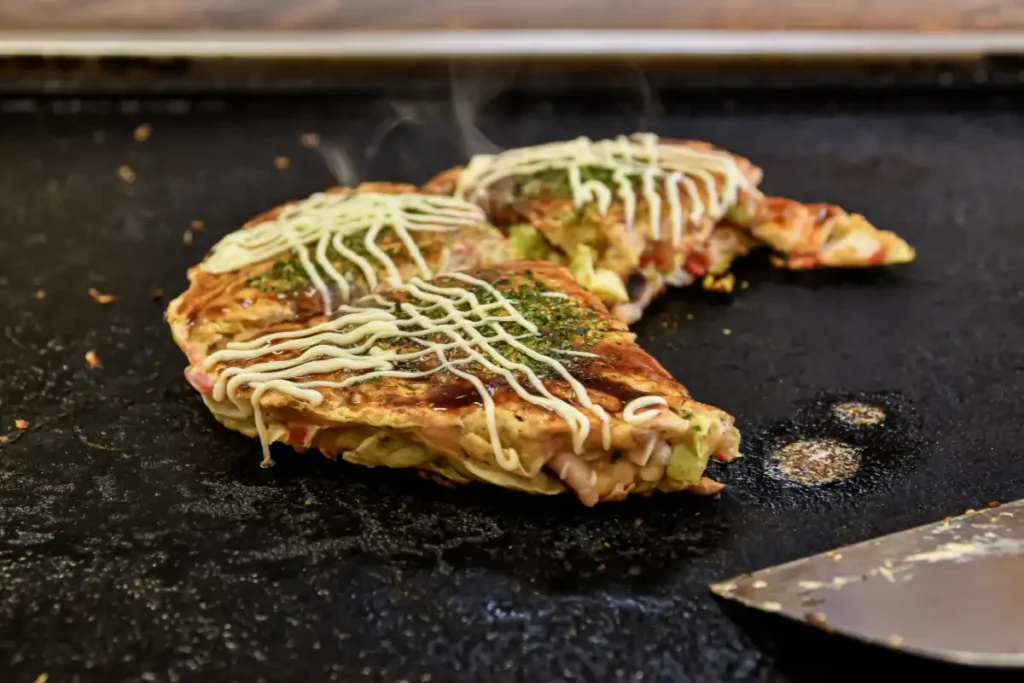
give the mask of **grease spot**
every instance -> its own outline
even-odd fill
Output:
[[[850,477],[858,471],[861,461],[860,449],[841,442],[829,439],[805,439],[786,444],[774,452],[765,464],[768,474],[774,478],[783,479],[807,486],[813,486],[841,481]]]
[[[844,423],[857,426],[875,426],[884,423],[886,416],[885,409],[871,404],[853,401],[836,403],[832,409],[833,415]]]

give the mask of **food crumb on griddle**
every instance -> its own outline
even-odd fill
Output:
[[[191,245],[194,241],[194,233],[190,230],[185,230],[182,236],[182,240],[185,245]]]
[[[1000,506],[1002,504],[998,501],[991,501],[987,504],[989,508],[996,508]]]
[[[731,272],[724,275],[718,276],[708,273],[703,280],[702,285],[705,290],[722,293],[730,293],[734,290],[735,282],[735,276]]]
[[[98,355],[95,350],[89,349],[85,355],[85,359],[90,368],[96,368],[101,367],[101,361]]]
[[[728,328],[724,328],[722,331],[722,335],[728,336],[732,334],[732,330]]]
[[[686,316],[686,320],[688,321],[692,321],[695,319],[695,315],[692,313],[687,313]]]
[[[277,156],[274,160],[274,166],[280,170],[284,170],[290,167],[291,162],[289,157],[281,155],[283,156]]]
[[[16,428],[21,430],[25,430],[29,429],[30,424],[27,420],[21,419],[16,419],[14,422]]]
[[[888,641],[891,646],[897,648],[902,646],[904,641],[902,637],[898,635],[894,634],[889,637]]]
[[[740,282],[740,290],[744,290],[748,289],[750,285],[749,281],[744,280]]]
[[[195,219],[191,221],[191,226],[193,231],[197,232],[201,232],[205,226],[202,220]]]
[[[39,300],[45,299],[47,293],[44,289],[40,289],[35,292],[35,298]]]
[[[151,296],[154,301],[160,301],[165,295],[163,288],[154,288],[151,293]]]
[[[34,683],[47,683],[48,679],[48,674],[46,673],[41,673],[37,678]]]
[[[112,295],[99,292],[97,288],[91,287],[88,291],[89,294],[96,302],[104,305],[112,303],[117,299]]]
[[[300,143],[303,147],[312,148],[318,147],[320,143],[320,136],[316,133],[303,133],[300,137]]]
[[[810,612],[805,615],[805,621],[810,624],[819,628],[821,628],[827,631],[833,628],[828,624],[827,619],[825,614],[821,612]]]
[[[121,165],[118,170],[118,174],[121,179],[122,180],[127,183],[133,183],[137,177],[134,172],[128,165]]]
[[[149,138],[152,132],[152,126],[149,124],[141,124],[134,129],[134,139],[139,142],[144,142]]]

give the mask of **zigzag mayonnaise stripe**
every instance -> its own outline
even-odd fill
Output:
[[[229,344],[227,348],[209,356],[204,365],[207,370],[221,363],[248,362],[244,367],[234,365],[220,370],[211,397],[216,401],[230,400],[240,415],[253,416],[262,446],[265,464],[272,464],[269,454],[269,438],[260,407],[260,399],[267,391],[276,391],[316,407],[324,400],[319,388],[343,388],[383,377],[422,378],[444,370],[467,381],[476,389],[486,414],[487,426],[496,463],[511,472],[521,465],[515,450],[502,448],[493,401],[478,372],[482,369],[489,376],[500,376],[517,395],[527,402],[557,414],[569,427],[575,454],[581,454],[591,426],[591,416],[601,423],[603,449],[611,449],[610,417],[605,410],[593,402],[585,388],[560,360],[539,352],[522,343],[523,338],[545,334],[515,307],[515,302],[487,282],[463,273],[448,276],[468,288],[441,286],[416,278],[396,288],[407,295],[397,310],[377,308],[356,309],[347,307],[338,317],[307,329],[271,334],[249,342]],[[505,344],[549,369],[568,384],[574,399],[573,404],[554,395],[530,366],[507,359],[494,344]],[[623,415],[627,423],[646,422],[666,404],[662,397],[645,396],[626,404]],[[436,358],[437,366],[427,370],[398,370],[399,364],[429,359]],[[315,378],[344,371],[356,373],[339,382]],[[487,292],[495,301],[483,304],[473,290]],[[513,323],[526,332],[512,335],[504,326]],[[403,351],[393,348],[404,341],[420,347]],[[248,402],[239,395],[243,386],[253,388]],[[566,349],[555,352],[570,355],[593,355]],[[293,358],[279,358],[285,350],[298,353]],[[428,313],[444,314],[431,318]],[[638,408],[649,408],[637,415]]]
[[[582,180],[581,168],[593,167],[611,170],[614,193],[623,203],[627,227],[632,227],[635,220],[638,199],[635,187],[638,181],[649,211],[652,236],[656,241],[662,239],[662,198],[659,194],[659,184],[668,202],[672,245],[680,245],[687,224],[700,224],[705,218],[716,223],[737,200],[740,189],[757,194],[732,155],[723,151],[697,149],[685,145],[661,144],[657,136],[649,133],[640,133],[596,142],[584,137],[570,141],[513,149],[494,155],[474,156],[460,175],[456,196],[476,200],[493,185],[508,178],[529,176],[548,170],[565,170],[576,206],[595,202],[602,215],[608,212],[613,196],[613,189],[599,180]],[[679,187],[688,198],[689,212],[685,215],[679,197]]]
[[[385,228],[393,230],[422,277],[428,279],[434,276],[416,243],[413,232],[446,232],[483,223],[487,218],[478,206],[456,198],[415,194],[350,193],[317,193],[303,201],[283,208],[275,219],[229,234],[217,244],[201,267],[211,273],[231,272],[289,251],[295,252],[303,269],[323,299],[325,311],[332,312],[332,289],[336,289],[342,303],[351,299],[351,286],[327,256],[329,247],[358,268],[372,291],[379,285],[377,273],[382,268],[390,285],[400,284],[401,278],[397,265],[376,242]],[[348,248],[343,242],[344,237],[366,232],[362,244],[370,258],[365,257]],[[315,244],[312,259],[307,247]]]

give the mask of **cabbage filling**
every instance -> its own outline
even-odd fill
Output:
[[[622,499],[631,493],[685,490],[706,491],[704,473],[710,456],[718,451],[724,459],[732,456],[738,439],[735,428],[712,415],[686,412],[683,417],[670,414],[670,421],[684,420],[664,431],[617,424],[611,449],[591,448],[576,455],[567,436],[554,434],[542,441],[524,440],[508,442],[518,452],[520,464],[512,471],[504,469],[493,459],[488,442],[456,425],[442,429],[377,427],[359,423],[290,426],[268,414],[268,431],[272,441],[287,443],[299,452],[314,448],[330,458],[370,467],[413,468],[428,476],[456,484],[483,482],[530,493],[550,495],[571,491],[586,505]],[[256,431],[251,418],[232,411],[231,407],[206,399],[218,420],[228,427],[255,437]]]

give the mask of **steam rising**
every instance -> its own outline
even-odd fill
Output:
[[[366,147],[366,156],[367,160],[373,159],[378,154],[380,146],[386,137],[394,130],[406,122],[420,126],[426,125],[431,113],[431,107],[428,103],[416,102],[405,102],[388,100],[388,104],[394,113],[378,126]]]
[[[354,187],[360,183],[360,175],[351,157],[345,149],[330,143],[324,143],[319,146],[318,150],[329,170],[341,186]]]
[[[659,123],[664,117],[665,112],[661,103],[642,68],[636,62],[631,62],[631,67],[635,70],[638,84],[638,88],[641,96],[642,109],[638,118],[637,131],[655,131]]]
[[[497,154],[505,149],[487,136],[478,124],[481,114],[512,81],[514,74],[475,64],[454,61],[449,66],[450,110],[443,101],[417,100],[385,100],[390,112],[374,129],[361,153],[353,152],[359,147],[334,144],[326,141],[317,148],[327,167],[340,185],[355,187],[360,181],[385,180],[398,180],[394,175],[399,169],[388,169],[389,177],[370,177],[369,163],[378,157],[387,138],[404,125],[436,130],[448,130],[454,117],[461,149],[461,159],[451,159],[455,163],[464,163],[475,154]],[[619,80],[618,84],[631,92],[626,103],[620,101],[621,111],[629,111],[629,118],[636,116],[636,123],[632,130],[620,130],[622,134],[644,131],[655,131],[664,117],[664,109],[642,66],[634,62],[629,65],[635,75],[626,74],[626,82]],[[550,101],[538,103],[531,113],[514,123],[526,145],[542,142],[549,125],[557,128],[558,112],[553,109]],[[441,170],[441,164],[425,155],[415,146],[404,145],[397,149],[402,170],[426,178]],[[640,111],[636,110],[635,93],[639,95]],[[529,90],[529,76],[525,86]]]
[[[498,78],[484,78],[482,70],[467,74],[467,66],[452,62],[450,69],[450,79],[452,106],[466,156],[470,157],[477,154],[494,154],[504,150],[492,141],[479,129],[476,123],[477,116],[505,86],[506,80]]]

